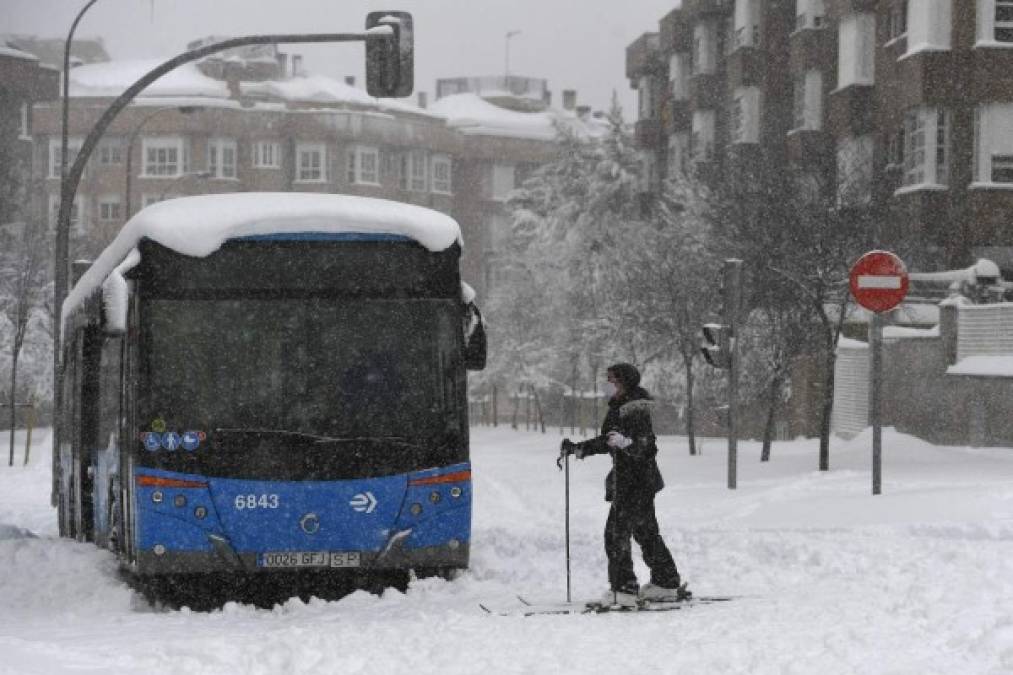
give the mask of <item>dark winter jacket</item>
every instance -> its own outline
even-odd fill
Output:
[[[652,424],[652,412],[654,403],[643,389],[638,387],[631,394],[609,400],[609,408],[602,426],[601,435],[577,444],[584,455],[610,453],[613,458],[613,467],[606,478],[606,500],[623,502],[652,496],[665,486],[656,461],[657,447]],[[634,441],[630,446],[622,450],[610,448],[607,444],[607,433],[615,430]]]

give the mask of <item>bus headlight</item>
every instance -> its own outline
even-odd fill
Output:
[[[175,496],[174,501],[174,505],[179,508],[185,507],[186,503],[186,497],[181,494]]]
[[[198,519],[204,519],[207,515],[207,509],[202,506],[197,506],[194,511],[194,516]]]
[[[410,512],[413,516],[417,516],[421,514],[423,509],[422,505],[418,503],[413,503],[410,508]]]
[[[441,500],[441,495],[439,491],[434,491],[430,494],[429,499],[432,504],[438,504]]]
[[[459,498],[462,494],[462,490],[459,486],[455,486],[450,489],[450,493],[451,497],[455,498]]]
[[[163,502],[163,493],[159,490],[155,490],[152,494],[151,498],[154,503],[159,504]]]

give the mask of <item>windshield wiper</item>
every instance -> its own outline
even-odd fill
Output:
[[[389,443],[421,450],[427,450],[423,446],[409,442],[405,437],[397,436],[371,436],[335,437],[318,435],[297,431],[274,429],[244,428],[220,428],[214,430],[214,433],[239,434],[273,436],[288,436],[303,440],[312,441],[317,444],[346,443],[366,442],[377,443]]]

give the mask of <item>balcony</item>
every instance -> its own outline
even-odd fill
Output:
[[[662,125],[660,120],[656,119],[642,119],[635,123],[634,135],[637,146],[642,149],[657,149],[662,147]]]
[[[734,8],[734,0],[686,0],[683,8],[687,16],[700,17],[710,15],[715,15],[722,16],[730,14]]]
[[[725,86],[723,78],[716,74],[695,74],[690,79],[690,98],[693,109],[711,109],[720,108],[724,98]]]
[[[635,80],[644,75],[648,75],[664,71],[660,48],[660,37],[658,33],[645,33],[626,48],[626,75],[628,79]]]
[[[759,86],[763,83],[766,66],[765,51],[752,46],[744,46],[736,49],[727,57],[726,67],[729,87],[755,86]]]
[[[875,87],[871,85],[852,85],[831,92],[828,104],[828,127],[835,136],[860,135],[872,132],[875,127],[876,102],[875,97]]]
[[[806,70],[817,69],[827,73],[834,72],[836,68],[837,36],[833,31],[808,29],[796,31],[790,35],[790,57],[791,71],[795,73],[802,72]]]
[[[664,102],[661,114],[661,118],[663,129],[663,133],[668,134],[676,133],[689,130],[691,126],[691,120],[692,116],[688,99],[676,100],[669,98]]]
[[[822,130],[796,129],[788,133],[786,137],[786,150],[789,161],[799,166],[814,167],[828,169],[834,156],[834,144],[828,133]]]
[[[672,11],[660,20],[660,48],[663,53],[680,52],[688,52],[692,50],[693,36],[693,25],[684,9],[679,8]]]
[[[825,4],[826,16],[838,19],[843,16],[854,13],[869,12],[876,12],[879,4],[879,0],[826,0]]]

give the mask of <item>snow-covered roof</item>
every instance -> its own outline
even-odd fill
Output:
[[[147,73],[164,62],[157,59],[113,61],[83,65],[70,70],[70,97],[116,97]],[[207,76],[200,72],[195,64],[189,63],[180,66],[160,77],[142,92],[147,97],[192,97],[229,98],[229,91],[226,83]]]
[[[462,93],[444,97],[435,102],[430,109],[446,118],[448,126],[466,135],[496,136],[540,140],[555,140],[558,136],[557,125],[562,125],[582,136],[595,136],[601,132],[598,125],[584,121],[573,113],[552,109],[540,112],[521,112],[499,107],[472,93]]]
[[[461,229],[454,219],[443,213],[415,205],[364,197],[330,194],[246,192],[186,197],[159,202],[143,209],[128,221],[118,235],[100,255],[71,291],[63,306],[63,316],[68,317],[119,268],[120,275],[127,270],[120,265],[129,258],[139,261],[134,252],[141,240],[147,238],[185,255],[203,258],[216,251],[229,239],[243,236],[299,232],[377,233],[407,236],[433,251],[444,250],[456,242],[461,243]],[[116,283],[112,282],[106,295],[117,296]]]
[[[326,104],[348,104],[385,110],[391,110],[416,114],[434,116],[430,111],[418,107],[406,101],[395,99],[375,98],[369,95],[366,90],[350,85],[340,80],[322,75],[313,74],[284,80],[256,82],[240,82],[241,93],[250,96],[264,96],[281,99],[290,102]]]
[[[39,61],[38,57],[33,54],[10,47],[4,43],[0,41],[0,56],[24,60]]]

